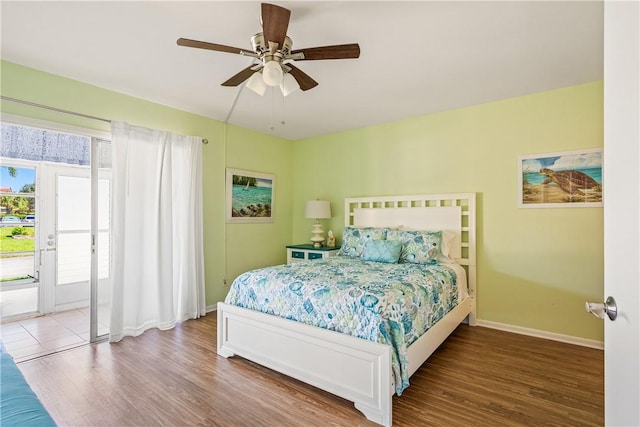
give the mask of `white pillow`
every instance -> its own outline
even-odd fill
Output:
[[[456,237],[456,233],[448,230],[442,230],[442,243],[441,247],[442,255],[453,260],[453,256],[451,255],[451,251],[455,242]]]

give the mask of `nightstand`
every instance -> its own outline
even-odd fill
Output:
[[[311,244],[304,244],[300,245],[290,245],[286,246],[287,250],[287,264],[298,262],[319,259],[323,259],[338,254],[340,247],[331,248],[325,247],[316,248]]]

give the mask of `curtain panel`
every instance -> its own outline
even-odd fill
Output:
[[[204,275],[202,208],[202,138],[131,126],[123,122],[112,122],[113,175],[112,236],[113,260],[113,285],[110,332],[109,341],[116,342],[127,336],[136,336],[151,328],[170,329],[178,322],[206,314]]]

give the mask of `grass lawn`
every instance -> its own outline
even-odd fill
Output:
[[[2,227],[0,230],[0,253],[15,252],[33,251],[35,247],[34,238],[18,239],[14,239],[11,234],[14,227]],[[25,228],[26,231],[32,238],[34,234],[34,228],[32,227]]]

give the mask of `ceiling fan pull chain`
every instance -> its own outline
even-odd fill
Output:
[[[281,98],[282,101],[281,106],[281,119],[280,124],[284,127],[286,123],[285,118],[285,98],[284,93],[283,96]]]

